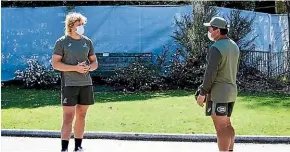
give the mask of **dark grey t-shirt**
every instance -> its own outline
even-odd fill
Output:
[[[63,36],[56,41],[53,54],[62,55],[62,61],[64,64],[71,65],[76,65],[80,62],[88,61],[88,57],[92,55],[94,55],[94,49],[92,41],[88,38],[84,36],[82,36],[82,38],[78,40],[66,35],[67,36]],[[83,86],[92,85],[92,80],[89,73],[88,74],[84,74],[76,72],[62,72],[61,74],[61,78],[62,86]]]

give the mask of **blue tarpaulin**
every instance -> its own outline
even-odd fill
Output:
[[[183,14],[192,14],[192,6],[149,7],[135,6],[77,6],[74,11],[82,13],[88,18],[88,22],[85,28],[85,35],[92,39],[94,44],[96,53],[142,53],[152,53],[157,56],[162,50],[164,45],[170,45],[173,50],[175,46],[172,36],[174,28],[174,17],[178,18]],[[2,17],[1,36],[2,41],[1,54],[1,80],[5,81],[13,79],[16,70],[23,70],[26,66],[26,60],[32,56],[37,57],[44,65],[49,66],[52,53],[55,41],[64,34],[64,23],[66,12],[66,7],[42,7],[38,8],[1,8]],[[271,15],[263,13],[258,13],[247,11],[242,11],[242,15],[246,16],[248,15],[256,17],[253,28],[253,32],[248,35],[248,38],[258,35],[259,37],[255,40],[256,50],[263,51],[268,51],[270,44],[274,52],[285,50],[288,39],[287,17],[284,15]],[[222,8],[218,8],[220,16],[225,16],[230,13],[230,9]]]
[[[96,53],[128,52],[132,53],[151,52],[154,54],[158,54],[166,44],[173,44],[172,34],[174,25],[174,18],[179,16],[184,13],[187,14],[192,12],[192,6],[162,7],[150,7],[128,6],[83,6],[81,7],[76,7],[74,11],[80,12],[88,18],[88,22],[85,28],[85,35],[92,39],[94,44]],[[2,46],[1,50],[2,54],[1,72],[2,72],[1,80],[4,81],[13,79],[15,70],[21,70],[25,68],[26,59],[36,55],[44,64],[48,64],[52,53],[55,41],[64,34],[65,7],[42,7],[40,8],[2,8],[2,36]]]

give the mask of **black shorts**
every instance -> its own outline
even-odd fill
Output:
[[[61,104],[64,106],[74,106],[78,104],[81,105],[90,105],[94,104],[94,95],[93,86],[63,86],[61,89]]]
[[[235,102],[223,103],[219,103],[211,101],[207,101],[206,104],[206,109],[205,107],[206,112],[206,116],[210,116],[214,115],[219,116],[226,116],[231,117],[233,111],[234,105]]]

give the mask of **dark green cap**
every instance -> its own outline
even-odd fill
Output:
[[[228,26],[226,20],[224,18],[220,17],[213,17],[210,21],[209,23],[204,23],[204,26],[210,27],[211,26],[216,27],[222,29],[226,29],[230,26]]]

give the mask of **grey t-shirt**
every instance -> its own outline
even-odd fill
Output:
[[[92,41],[88,38],[84,36],[81,37],[81,39],[73,39],[72,37],[65,35],[58,39],[55,44],[54,51],[53,53],[62,56],[62,63],[69,65],[76,65],[80,62],[88,61],[88,57],[92,55],[94,55],[94,49]],[[61,72],[61,78],[62,86],[83,86],[92,85],[92,81],[91,77],[89,73],[85,74],[80,73],[76,72]]]

